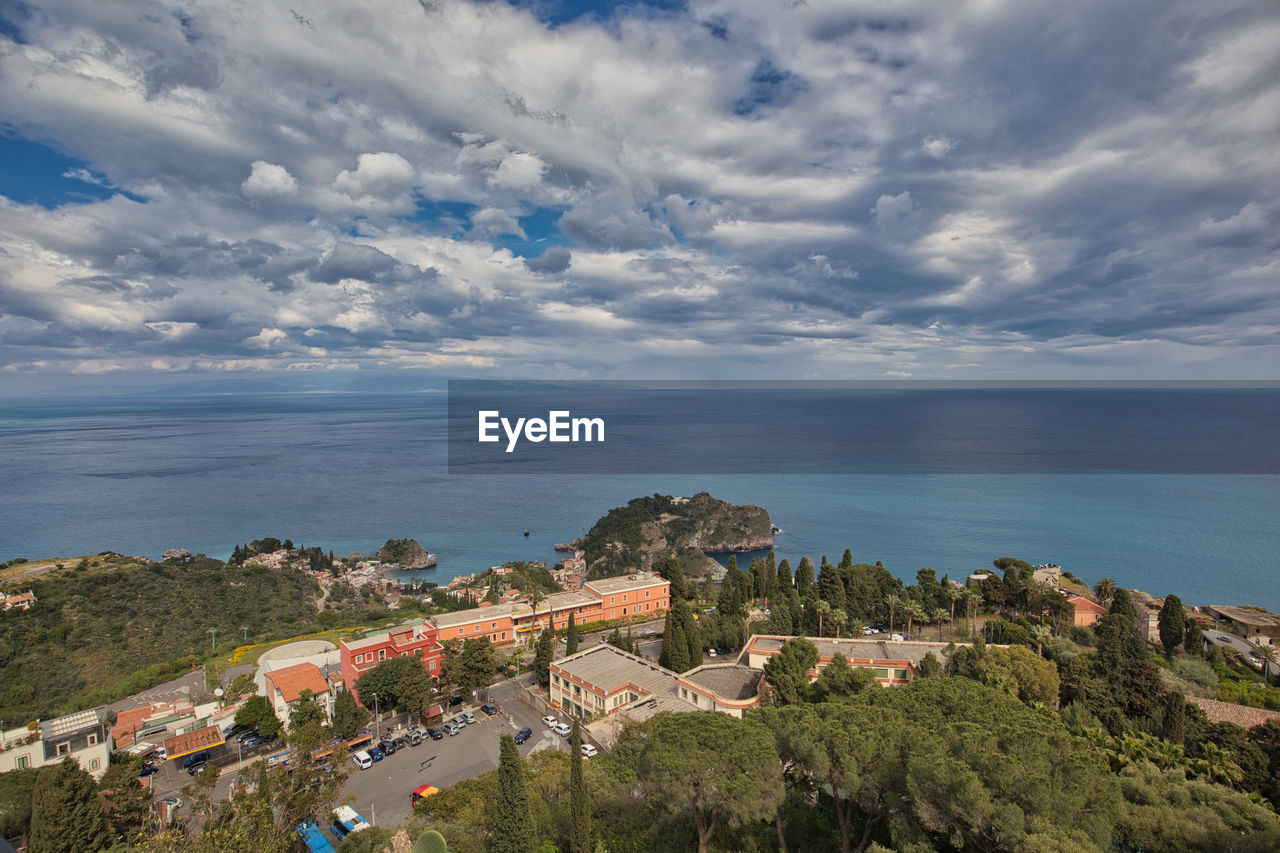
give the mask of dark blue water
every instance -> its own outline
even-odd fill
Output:
[[[764,505],[782,531],[775,539],[779,557],[838,557],[849,547],[857,560],[880,561],[906,579],[924,565],[957,578],[1004,555],[1058,564],[1091,582],[1102,576],[1159,595],[1174,591],[1193,603],[1252,603],[1280,611],[1280,476],[1251,474],[1054,473],[587,475],[450,475],[447,468],[443,394],[409,396],[293,395],[78,403],[74,406],[8,402],[0,410],[0,558],[66,556],[109,550],[152,556],[174,546],[225,558],[236,544],[271,535],[338,551],[371,553],[387,538],[415,537],[440,558],[439,566],[421,575],[443,581],[511,559],[556,559],[552,544],[579,536],[606,510],[641,494],[710,492],[726,501]],[[1223,391],[1181,397],[1180,406],[1224,406]],[[1241,457],[1249,449],[1210,444],[1205,453]],[[1239,457],[1224,462],[1228,470],[1248,470]],[[1228,403],[1248,410],[1242,397]]]

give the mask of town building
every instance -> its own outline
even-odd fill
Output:
[[[1074,608],[1073,619],[1073,625],[1080,627],[1093,625],[1099,622],[1108,612],[1106,608],[1091,600],[1079,595],[1068,595],[1066,601]]]
[[[1229,623],[1233,632],[1238,633],[1249,641],[1259,645],[1276,645],[1280,640],[1280,616],[1258,608],[1216,605],[1210,605],[1207,609],[1215,618],[1223,620]]]
[[[486,638],[499,647],[508,647],[547,627],[564,630],[572,613],[577,626],[596,622],[654,618],[665,613],[669,606],[669,582],[653,573],[637,573],[629,575],[586,582],[580,591],[553,593],[539,600],[536,607],[527,601],[480,605],[480,607],[432,617],[431,622],[438,629],[440,641]]]
[[[334,697],[328,681],[320,669],[314,663],[304,662],[267,672],[265,676],[265,689],[266,697],[277,717],[287,728],[293,708],[302,700],[305,693],[323,709],[327,720],[332,721]]]
[[[440,630],[430,621],[424,620],[419,623],[400,626],[389,631],[359,639],[339,640],[339,663],[342,682],[346,688],[356,694],[355,683],[362,674],[388,658],[413,655],[420,658],[427,673],[434,678],[439,676],[442,664],[442,647],[439,640]]]
[[[13,609],[29,610],[35,604],[37,599],[29,588],[26,592],[7,594],[0,591],[0,610],[7,611]]]
[[[602,643],[550,664],[550,697],[552,706],[581,719],[613,713],[639,699],[653,696],[674,697],[677,674],[657,664],[618,649],[611,645]]]
[[[148,703],[119,712],[111,729],[112,742],[117,750],[132,746],[142,738],[165,734],[190,727],[196,721],[196,707],[189,699],[163,703]]]
[[[837,653],[843,655],[852,667],[869,669],[877,682],[885,686],[895,686],[905,684],[915,679],[921,661],[931,652],[941,665],[946,663],[946,649],[953,644],[921,641],[891,641],[860,638],[837,639],[833,638],[806,638],[817,647],[819,654],[818,667],[810,673],[814,679],[828,665]],[[768,659],[780,653],[782,646],[792,637],[767,635],[753,635],[738,659],[753,669],[762,669]]]
[[[0,773],[22,769],[35,769],[60,762],[68,755],[76,760],[80,767],[99,780],[108,767],[111,749],[103,714],[97,709],[91,709],[39,723],[34,729],[23,727],[3,732],[0,736]]]

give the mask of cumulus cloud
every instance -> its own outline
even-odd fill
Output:
[[[527,236],[515,217],[503,210],[496,208],[485,208],[473,212],[470,217],[473,235],[492,238],[504,235],[514,235],[524,240]]]
[[[530,271],[546,273],[561,273],[567,270],[572,262],[572,254],[567,248],[557,246],[548,248],[539,256],[525,259],[524,264]]]
[[[295,193],[297,189],[297,180],[282,166],[256,159],[251,166],[251,173],[241,185],[241,191],[248,197],[264,197],[288,195]]]

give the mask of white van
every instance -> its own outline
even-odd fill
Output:
[[[371,768],[373,762],[371,757],[368,752],[363,749],[352,754],[351,759],[354,764],[362,770]]]

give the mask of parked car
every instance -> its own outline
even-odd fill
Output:
[[[463,703],[463,697],[460,695],[454,695],[450,697],[448,704],[450,708],[457,707]]]
[[[391,740],[397,750],[403,749],[407,747],[408,743],[405,736],[398,736]]]
[[[478,721],[474,713],[470,711],[465,711],[460,716],[466,725],[470,725],[478,723]]]
[[[378,748],[372,747],[367,750],[370,759],[375,763],[381,761],[385,754]]]
[[[351,759],[353,763],[362,770],[369,769],[372,765],[373,761],[368,751],[361,750],[352,754]]]
[[[458,734],[461,728],[453,721],[451,719],[443,724],[442,729],[444,733],[450,736],[454,736]]]
[[[167,805],[171,813],[183,806],[184,802],[179,796],[170,796],[157,801]]]
[[[273,739],[257,734],[254,735],[243,740],[241,743],[242,748],[249,749],[269,742]]]
[[[397,748],[393,740],[385,738],[379,742],[378,747],[386,757],[392,755],[396,752]]]
[[[572,731],[570,726],[564,723],[557,723],[552,727],[552,731],[563,737],[569,737]]]
[[[210,755],[208,751],[204,750],[188,756],[183,759],[183,766],[189,774],[193,776],[202,770],[207,766]]]
[[[528,727],[524,727],[518,731],[514,738],[515,744],[524,744],[532,735],[532,729]]]
[[[429,727],[426,729],[426,733],[432,740],[441,740],[444,736],[444,734],[439,727]]]
[[[498,711],[497,707],[491,703],[486,703],[481,705],[480,710],[487,715],[490,716],[496,715]]]
[[[707,649],[707,655],[713,658],[717,656],[717,651],[714,649]]]
[[[716,651],[718,655],[723,656],[728,654],[728,649],[721,647],[717,647]]]
[[[905,640],[903,635],[895,633],[890,636],[890,641],[901,642]]]
[[[415,729],[410,729],[406,736],[406,740],[410,746],[416,746],[420,744],[423,738],[423,733]]]
[[[242,724],[234,725],[224,733],[224,740],[230,740],[232,739],[253,731],[252,727]]]
[[[138,778],[143,778],[154,774],[158,772],[158,768],[153,762],[146,762],[139,767]]]
[[[558,718],[552,715],[547,715],[542,718],[542,723],[547,727],[551,728],[558,724],[559,721]]]
[[[596,756],[598,753],[598,749],[592,744],[585,743],[581,745],[581,755],[588,758]]]

